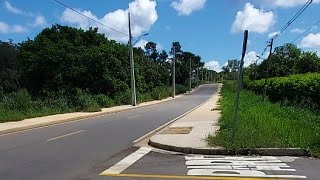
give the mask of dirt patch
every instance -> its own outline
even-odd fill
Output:
[[[192,128],[193,127],[171,127],[161,132],[160,134],[189,134],[191,132]]]

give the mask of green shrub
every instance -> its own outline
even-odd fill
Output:
[[[26,89],[24,89],[16,92],[14,92],[5,97],[4,98],[4,103],[9,110],[14,111],[25,111],[32,108],[33,106],[32,107],[31,97]]]
[[[187,92],[188,91],[188,87],[184,86],[185,85],[176,84],[176,94],[182,94]]]
[[[94,96],[94,97],[96,101],[99,105],[100,107],[104,107],[105,108],[114,106],[114,103],[112,99],[107,96],[103,94],[101,94]]]
[[[137,93],[137,99],[138,103],[139,103],[150,101],[154,99],[151,97],[151,93]]]
[[[160,100],[168,97],[171,96],[172,90],[172,88],[167,86],[159,86],[161,87],[157,87],[152,90],[151,95],[152,99],[156,100]]]
[[[320,118],[319,113],[303,108],[282,106],[277,103],[272,103],[269,101],[261,101],[261,96],[258,96],[251,92],[243,89],[240,94],[240,104],[239,108],[237,128],[233,139],[232,135],[234,115],[234,106],[235,94],[233,84],[231,81],[224,84],[221,92],[220,107],[219,107],[222,111],[219,121],[220,129],[218,134],[212,134],[208,136],[207,140],[210,145],[223,147],[229,149],[233,149],[237,150],[241,148],[302,148],[309,149],[314,156],[320,156]]]
[[[76,89],[76,93],[74,97],[73,98],[72,103],[76,110],[81,111],[85,111],[90,112],[99,111],[101,110],[99,106],[99,105],[94,97],[87,92],[82,90],[83,89]]]
[[[123,92],[118,92],[114,95],[113,99],[115,104],[117,105],[121,105],[126,104],[126,105],[131,104],[131,92],[129,89]]]
[[[275,102],[281,102],[279,103],[295,106],[305,107],[313,109],[320,109],[320,73],[309,73],[307,74],[303,74],[293,75],[286,77],[278,77],[272,78],[268,80],[268,84],[267,95],[270,101]],[[252,81],[244,81],[246,88],[258,94],[262,94],[264,86],[264,79],[260,80]]]
[[[4,101],[5,95],[0,85],[0,103],[3,103]]]

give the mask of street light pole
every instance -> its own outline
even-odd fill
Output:
[[[189,59],[189,92],[191,92],[192,86],[191,77],[192,79],[192,69],[191,65],[192,67],[191,56]]]
[[[130,13],[128,13],[129,30],[129,38],[130,54],[130,60],[131,76],[131,83],[132,99],[132,105],[135,106],[137,105],[136,88],[135,85],[135,76],[134,67],[133,50],[132,39],[131,26]]]
[[[175,62],[176,50],[175,48],[177,47],[173,46],[173,54],[172,67],[173,65],[172,70],[172,97],[175,98],[176,91],[175,82]]]
[[[199,85],[199,81],[200,77],[199,76],[199,62],[198,60],[197,69],[197,88]]]

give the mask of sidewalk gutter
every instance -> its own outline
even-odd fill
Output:
[[[23,121],[27,120],[31,120],[35,118],[26,119],[21,121],[16,121],[10,122],[0,123],[0,135],[5,135],[19,132],[26,131],[39,128],[42,128],[55,125],[67,123],[75,121],[84,120],[90,118],[103,116],[109,114],[122,112],[130,110],[136,109],[153,105],[162,103],[176,99],[194,92],[198,90],[199,87],[203,86],[201,85],[197,88],[194,88],[191,92],[187,92],[183,94],[178,95],[174,98],[169,97],[165,99],[141,103],[140,105],[136,106],[124,107],[123,109],[113,110],[115,111],[101,112],[93,112],[92,114],[86,115],[81,115],[74,117],[70,118],[60,119],[52,121],[45,122],[41,122],[24,126],[24,125],[17,127],[9,128],[2,130],[1,129],[1,125],[4,126],[4,125],[13,124],[20,124],[24,123]],[[41,117],[34,117],[37,118],[44,118],[49,116],[43,116]]]

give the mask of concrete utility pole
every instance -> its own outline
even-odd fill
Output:
[[[173,65],[172,70],[172,97],[175,98],[176,91],[175,82],[175,63],[176,49],[174,48],[177,48],[173,46],[173,54],[172,67]]]
[[[247,44],[248,34],[248,30],[245,30],[244,35],[243,45],[241,61],[240,62],[239,73],[238,80],[238,84],[236,93],[235,102],[235,109],[233,125],[232,137],[232,141],[234,141],[236,129],[237,129],[238,114],[239,102],[240,91],[242,84],[243,67],[245,54],[246,54]]]
[[[206,84],[208,80],[208,70],[206,70],[206,76],[205,74]]]
[[[135,83],[135,76],[134,67],[133,50],[132,39],[131,26],[130,13],[128,13],[129,30],[129,38],[130,54],[130,59],[131,75],[131,83],[132,99],[132,105],[135,106],[137,105],[136,88]]]
[[[202,71],[201,75],[202,75],[201,81],[205,80],[204,79],[204,71],[202,66]]]
[[[269,76],[270,60],[271,60],[273,45],[273,40],[275,39],[271,39],[270,41],[270,45],[268,46],[270,46],[270,50],[269,55],[267,61],[267,69],[266,76],[264,84],[263,98],[261,99],[264,101],[266,97],[268,87],[267,83]]]
[[[197,68],[197,88],[199,85],[199,78],[200,80],[199,73],[199,62],[201,61],[198,61]]]
[[[189,61],[189,92],[191,92],[192,88],[192,80],[191,82],[192,76],[192,61],[190,56]]]

